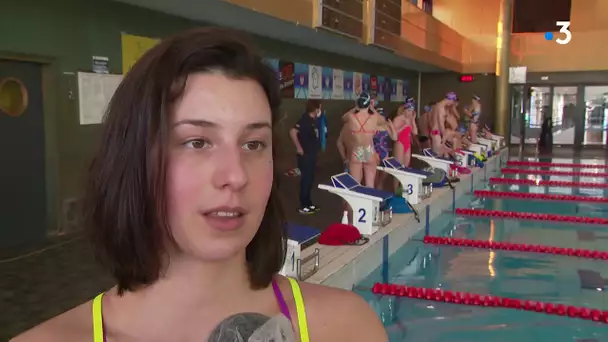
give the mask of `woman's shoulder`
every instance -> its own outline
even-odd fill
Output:
[[[301,282],[300,285],[305,302],[307,318],[311,327],[311,340],[334,340],[363,341],[387,341],[386,333],[378,317],[365,300],[354,292],[310,283]]]
[[[10,342],[65,342],[89,340],[93,339],[91,300],[40,324],[10,340]]]

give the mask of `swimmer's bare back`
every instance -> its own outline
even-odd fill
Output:
[[[380,116],[377,112],[370,114],[366,108],[355,113],[354,112],[349,115],[347,119],[347,124],[351,133],[351,146],[369,146],[373,145],[373,139],[374,135],[378,129]]]

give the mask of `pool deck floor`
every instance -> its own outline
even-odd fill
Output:
[[[51,239],[45,243],[0,250],[0,318],[0,341],[5,341],[9,338],[45,320],[69,309],[89,299],[113,285],[113,281],[95,264],[89,244],[78,232],[69,236]],[[282,177],[280,185],[282,200],[285,205],[288,221],[321,229],[340,220],[343,210],[343,201],[336,196],[315,187],[312,195],[313,201],[321,207],[321,211],[313,215],[301,215],[297,212],[298,202],[297,190],[299,178]],[[322,252],[323,268],[308,281],[323,283],[333,274],[337,273],[348,262],[352,262],[363,251],[351,249],[348,253],[335,249]],[[565,158],[581,156],[587,158],[605,158],[606,150],[587,150],[575,154],[571,149],[554,149],[553,155],[558,158]],[[338,164],[319,168],[315,182],[326,181],[332,175],[340,172]],[[405,222],[396,222],[383,229],[392,230]],[[534,156],[534,150],[524,150],[524,155]],[[347,284],[327,283],[335,286],[346,287]],[[518,155],[518,149],[511,149],[511,155]],[[378,238],[373,238],[369,245],[374,245]],[[368,266],[360,265],[357,269]]]

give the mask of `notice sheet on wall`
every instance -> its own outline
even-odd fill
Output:
[[[122,80],[122,75],[102,74],[79,72],[77,73],[78,80],[79,116],[81,125],[99,124],[102,123],[107,106],[118,86]]]

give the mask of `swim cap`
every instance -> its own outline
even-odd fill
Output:
[[[404,107],[405,107],[406,110],[411,110],[415,111],[416,109],[415,105],[412,103],[406,103]]]
[[[415,103],[415,99],[413,97],[409,97],[406,99],[406,103]]]
[[[477,101],[479,101],[482,99],[477,95],[473,95],[473,99]]]
[[[458,97],[457,97],[456,93],[452,92],[450,92],[446,94],[445,98],[448,100],[454,101],[458,101]]]
[[[424,112],[430,112],[432,110],[432,106],[427,106],[429,105],[425,106],[424,107]]]
[[[358,108],[363,109],[369,107],[371,103],[371,97],[368,93],[364,92],[362,92],[359,96],[356,102]]]

